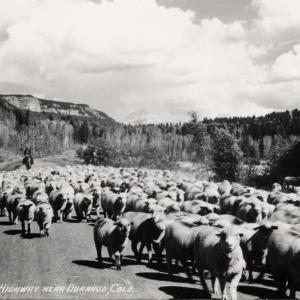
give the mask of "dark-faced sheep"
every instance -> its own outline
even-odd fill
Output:
[[[102,263],[102,255],[101,251],[103,246],[107,247],[109,255],[117,269],[117,270],[121,270],[122,253],[127,243],[130,230],[130,222],[126,218],[122,218],[116,222],[107,218],[100,219],[95,223],[94,230],[94,240],[99,262]]]

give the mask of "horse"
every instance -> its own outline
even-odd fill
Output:
[[[26,166],[27,172],[30,168],[31,169],[32,164],[32,160],[30,156],[28,155],[26,155],[23,160],[23,164]]]

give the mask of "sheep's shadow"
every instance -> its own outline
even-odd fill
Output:
[[[202,290],[196,288],[177,286],[163,286],[158,289],[169,295],[174,299],[210,299],[211,295],[208,293]]]
[[[86,260],[74,260],[71,262],[80,266],[91,267],[89,268],[103,269],[108,267],[110,267],[108,266],[112,264],[108,264],[106,265],[102,263],[101,265],[98,261]]]
[[[254,296],[259,298],[262,299],[279,299],[278,296],[278,294],[276,290],[272,290],[268,288],[255,286],[251,285],[239,285],[237,290],[241,293]]]
[[[8,221],[0,221],[0,225],[14,225],[12,224]]]
[[[111,269],[115,269],[115,267],[111,259],[107,257],[103,257],[102,260],[102,264],[101,264],[96,260],[75,260],[71,262],[73,263],[82,266],[99,269],[107,269],[107,268]],[[122,260],[122,266],[124,267],[130,265],[136,265],[138,264],[134,261],[129,259],[128,260],[125,256]]]
[[[12,229],[14,230],[9,230],[3,231],[4,234],[11,235],[15,235],[22,234],[22,230],[20,229]]]
[[[174,275],[170,276],[170,275],[166,273],[152,272],[138,272],[140,273],[136,273],[136,276],[142,277],[147,279],[160,281],[171,282],[172,282],[191,283],[188,278],[180,277],[182,276]]]
[[[70,223],[79,223],[82,221],[77,218],[71,218],[66,220],[63,222]]]
[[[24,239],[28,239],[41,238],[41,234],[39,233],[34,233],[26,234],[28,233],[22,234],[21,232],[21,237]]]

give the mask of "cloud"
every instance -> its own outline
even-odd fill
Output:
[[[66,0],[1,0],[0,8],[0,82],[14,82],[16,86],[28,87],[28,93],[38,93],[50,98],[86,103],[104,111],[118,119],[122,119],[132,111],[144,109],[158,116],[159,120],[174,121],[186,119],[189,111],[196,110],[203,116],[258,114],[281,108],[285,97],[290,99],[289,108],[298,104],[291,93],[298,91],[299,63],[299,26],[298,0],[271,0],[254,0],[251,5],[257,12],[257,18],[250,21],[233,21],[227,24],[216,18],[210,18],[195,20],[195,11],[161,6],[154,0],[116,0],[112,1]]]

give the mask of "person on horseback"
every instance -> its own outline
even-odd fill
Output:
[[[27,156],[28,158],[29,156],[31,163],[32,164],[33,164],[33,160],[31,148],[28,146],[27,145],[23,153],[24,155],[23,164]]]

